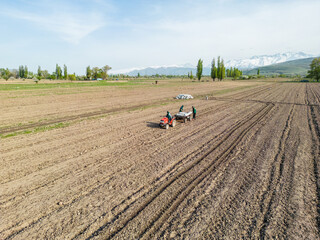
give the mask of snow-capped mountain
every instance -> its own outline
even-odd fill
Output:
[[[124,74],[133,75],[138,73],[138,72],[142,75],[144,75],[143,73],[147,71],[150,72],[157,72],[160,68],[160,71],[163,71],[163,69],[180,69],[189,68],[193,68],[197,67],[189,63],[187,63],[185,64],[166,65],[158,66],[140,67],[132,68],[128,69],[114,70],[110,70],[109,74]],[[146,75],[148,75],[148,74],[144,74]],[[158,73],[161,74],[163,73]]]
[[[294,60],[313,57],[315,56],[301,52],[294,53],[292,52],[288,52],[286,53],[280,53],[272,55],[268,55],[254,56],[248,59],[230,60],[225,62],[225,65],[227,68],[232,67],[236,67],[240,69],[250,69],[258,67],[270,65],[284,62]]]
[[[225,61],[225,68],[235,67],[244,70],[249,70],[257,67],[261,67],[293,60],[302,59],[307,58],[314,57],[314,55],[308,54],[301,52],[288,52],[284,53],[280,53],[272,55],[266,55],[254,56],[250,58],[246,59],[229,60]],[[135,76],[139,73],[141,75],[154,75],[158,74],[171,75],[186,75],[192,71],[195,75],[196,69],[196,65],[188,63],[186,64],[175,65],[159,66],[153,66],[141,68],[135,68],[123,70],[114,71],[110,71],[111,74],[117,74],[121,73],[130,75],[131,76]],[[211,64],[210,64],[203,68],[203,75],[210,75]]]

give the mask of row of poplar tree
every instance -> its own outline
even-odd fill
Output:
[[[211,78],[212,78],[214,82],[216,78],[217,79],[221,81],[223,79],[227,76],[227,77],[231,77],[235,79],[236,79],[241,76],[242,76],[242,71],[235,67],[234,68],[226,69],[224,64],[224,60],[219,56],[217,59],[217,64],[216,66],[216,62],[214,57],[211,64]],[[197,71],[196,76],[199,81],[201,80],[203,69],[203,60],[199,58],[197,66]],[[192,70],[190,74],[188,72],[188,77],[192,79],[194,78],[192,72]]]
[[[56,66],[56,71],[51,74],[46,70],[41,70],[41,68],[39,65],[38,68],[37,73],[35,74],[32,73],[33,76],[39,79],[66,79],[75,80],[75,74],[68,74],[67,66],[65,64],[63,67],[63,71],[62,69],[57,63]],[[28,67],[26,66],[20,65],[19,68],[18,73],[18,77],[21,78],[28,78],[31,72],[28,71]]]
[[[35,76],[36,78],[41,79],[63,79],[76,80],[76,75],[74,74],[68,74],[68,70],[66,65],[64,63],[63,70],[57,63],[55,71],[51,74],[49,74],[47,70],[41,70],[41,66],[38,66],[38,70],[36,75]],[[86,77],[88,80],[101,78],[105,80],[108,76],[107,72],[112,68],[107,65],[101,68],[95,67],[91,69],[89,65],[86,69]],[[28,71],[28,67],[26,66],[20,65],[19,68],[18,74],[17,74],[19,78],[28,78],[31,72]]]

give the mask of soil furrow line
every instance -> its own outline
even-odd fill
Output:
[[[102,186],[107,184],[114,178],[109,176],[105,178],[103,183],[91,189],[88,190],[90,191],[83,191],[76,197],[69,201],[64,203],[63,206],[61,206],[55,209],[47,214],[40,217],[32,221],[31,223],[24,227],[16,231],[5,238],[7,240],[11,239],[13,238],[27,229],[31,228],[38,223],[49,217],[53,215],[54,213],[59,212],[66,208],[70,208],[71,205],[87,196],[92,195],[92,193]],[[2,231],[0,233],[7,231],[12,228],[16,227],[17,224],[9,227],[10,228],[5,229]]]
[[[12,127],[7,128],[3,129],[0,130],[0,134],[4,134],[28,129],[33,128],[50,125],[63,122],[71,121],[79,119],[87,118],[101,115],[113,113],[118,112],[122,112],[144,107],[159,103],[160,100],[159,100],[155,102],[149,102],[144,104],[140,104],[127,107],[121,107],[110,109],[101,110],[87,113],[80,114],[73,116],[68,116],[60,118],[50,120],[39,123],[26,124],[22,126]]]
[[[26,229],[27,229],[39,222],[38,220],[41,219],[42,220],[48,217],[53,215],[54,212],[60,211],[67,206],[70,207],[70,204],[76,203],[76,202],[80,200],[87,195],[83,191],[81,195],[81,196],[73,199],[69,201],[70,203],[56,209],[49,213],[40,217],[37,221],[37,219],[33,220],[31,224],[31,225],[28,226],[23,228],[24,229],[19,230],[19,234],[20,233]],[[31,194],[38,190],[51,184],[65,177],[70,174],[65,174],[46,183],[41,186],[37,186],[36,188],[32,189],[26,193],[20,193],[21,197],[19,198],[19,196],[15,196],[12,198],[8,200],[2,201],[1,204],[2,205],[14,199],[21,199],[26,197],[26,196]],[[103,183],[98,185],[98,186],[94,184],[90,185],[93,188],[89,188],[84,191],[86,192],[91,192],[94,190],[96,190],[106,184]],[[89,165],[97,165],[97,162],[92,162],[94,163],[90,163],[86,164],[86,168],[83,168],[75,173],[80,173],[87,170]],[[141,192],[144,188],[145,187],[143,187],[136,192],[135,192],[126,199],[132,199],[134,195],[136,195]],[[220,134],[210,141],[210,143],[216,140],[216,138],[220,138],[223,133]],[[196,132],[200,132],[204,129],[208,127],[204,125],[203,129],[197,129]],[[113,176],[106,176],[106,177],[100,180],[100,182],[103,182],[105,178],[106,179],[111,177]],[[165,175],[162,176],[157,178],[158,181],[161,178],[165,178]],[[102,163],[106,161],[99,161],[99,165],[104,164]],[[195,151],[187,156],[187,157],[191,157],[189,155],[193,155],[196,151]],[[5,231],[11,228],[15,227],[16,226],[12,226],[4,230]],[[178,166],[174,166],[169,170],[173,170],[173,169]],[[119,172],[118,172],[117,172],[112,175],[119,174]],[[209,125],[213,125],[217,123],[216,121],[215,123]],[[181,161],[180,160],[177,164],[181,163]],[[206,144],[202,145],[205,146]]]
[[[159,103],[162,100],[158,100],[154,102],[149,102],[144,104],[140,104],[128,107],[122,107],[118,108],[101,110],[88,113],[85,113],[73,116],[68,116],[45,121],[38,123],[25,124],[21,126],[2,128],[0,128],[0,135],[29,129],[32,128],[40,127],[54,124],[76,120],[86,118],[102,115],[107,114],[118,112],[121,112],[135,109],[145,107],[150,105]],[[264,90],[259,90],[261,91],[265,90],[263,89]],[[242,93],[239,94],[243,94],[243,91]]]
[[[228,219],[233,222],[237,213],[237,208],[247,200],[245,195],[256,180],[258,173],[259,166],[257,166],[257,161],[251,161],[242,166],[246,168],[242,170],[242,167],[238,166],[241,170],[237,178],[237,183],[234,184],[235,189],[230,190],[233,197],[224,199],[223,206],[228,206],[228,212],[225,211],[225,208],[221,207],[214,213],[219,216],[219,220],[215,219],[213,223],[215,226],[219,225],[218,221],[226,221]],[[192,225],[192,221],[198,217],[198,211],[201,206],[203,207],[202,203],[208,196],[207,194],[203,194],[203,192],[207,191],[205,185],[208,185],[207,188],[214,182],[215,188],[220,189],[227,179],[226,178],[226,174],[220,175],[221,172],[227,173],[229,167],[233,168],[235,163],[231,164],[234,160],[230,159],[216,171],[207,175],[205,182],[201,188],[201,193],[197,193],[196,198],[189,204],[188,202],[184,211],[188,213],[189,216],[181,222],[180,216],[176,216],[168,223],[166,223],[167,227],[163,228],[163,226],[161,232],[159,235],[160,238],[164,238],[165,233],[172,232],[171,226],[173,226],[174,222],[178,223],[186,228],[188,225]],[[253,136],[249,136],[249,139],[257,135],[259,131],[257,130]],[[243,139],[236,146],[237,148],[241,142],[242,145]],[[218,232],[218,228],[217,231],[213,229],[213,232]],[[212,227],[212,225],[207,227]],[[266,118],[263,119],[266,121]]]
[[[247,127],[237,136],[235,141],[230,145],[228,146],[226,150],[213,160],[211,161],[209,165],[204,168],[200,174],[185,185],[186,188],[178,191],[176,195],[172,201],[172,203],[168,204],[165,208],[160,211],[159,216],[157,216],[152,220],[151,225],[140,234],[140,237],[147,239],[158,230],[169,217],[179,206],[191,192],[198,185],[217,168],[232,154],[235,148],[241,141],[246,134],[269,113],[272,107],[266,110],[261,116]]]
[[[291,129],[291,124],[293,117],[293,113],[294,107],[292,107],[290,111],[289,115],[286,121],[285,127],[283,131],[281,136],[277,154],[276,155],[274,161],[275,165],[273,165],[271,171],[268,183],[267,190],[263,193],[262,198],[260,202],[261,211],[263,214],[262,219],[262,225],[260,231],[260,239],[265,239],[266,230],[269,224],[271,213],[272,215],[271,208],[277,193],[277,188],[283,175],[283,170],[285,158],[285,153],[286,145]]]
[[[161,180],[169,177],[173,175],[178,167],[183,164],[186,164],[187,160],[188,159],[192,159],[199,156],[200,153],[204,151],[205,148],[208,148],[208,145],[212,144],[213,142],[217,141],[227,133],[238,127],[239,125],[248,120],[248,116],[246,118],[240,121],[237,121],[236,124],[226,131],[219,134],[215,136],[209,141],[205,143],[201,146],[192,152],[188,154],[183,158],[178,161],[171,166],[170,169],[161,175],[155,178],[149,185],[153,186],[158,183],[156,182],[161,182]],[[145,187],[143,187],[136,192],[131,195],[130,195],[120,203],[112,208],[111,212],[113,212],[122,207],[122,210],[119,211],[115,218],[118,219],[120,214],[122,214],[138,201],[140,199],[136,199],[132,201],[134,195],[141,192],[142,189],[145,189]],[[214,123],[201,128],[201,130],[197,129],[190,134],[188,134],[188,136],[192,136],[208,128],[225,119],[225,117]],[[141,194],[143,194],[142,198],[148,194],[152,191],[153,187],[148,187],[149,190],[145,190],[148,191]],[[77,236],[82,234],[94,223],[92,223],[89,225],[79,234]],[[105,213],[100,216],[103,217],[108,213],[106,211]],[[95,222],[100,219],[98,217]],[[124,205],[123,207],[121,206]]]
[[[224,109],[228,107],[226,106],[225,106],[221,108],[223,108]],[[141,190],[137,191],[140,192],[141,192]],[[218,109],[214,109],[212,110],[216,110]],[[70,201],[73,202],[75,201]],[[42,217],[41,219],[43,219]],[[229,104],[228,103],[228,105],[229,105]]]
[[[139,208],[118,226],[115,231],[111,232],[108,237],[109,238],[114,236],[127,226],[128,223],[139,215],[143,210],[163,192],[178,179],[197,165],[202,161],[212,152],[216,149],[238,129],[239,129],[241,125],[235,128],[228,134],[215,146],[210,150],[204,154],[201,158],[196,160],[193,164],[177,174],[170,180],[166,182],[155,191],[149,199],[142,204]],[[273,107],[265,106],[254,114],[257,116],[264,117],[271,109]],[[106,228],[109,224],[108,223],[100,227],[96,232],[94,232],[89,238],[93,237],[99,234],[102,230]],[[186,188],[193,182],[197,182],[196,179],[202,179],[203,175],[198,175],[196,178],[191,180],[188,184],[184,185],[184,188]],[[248,126],[246,129],[241,132],[246,133],[250,128],[260,120],[259,118]],[[202,170],[203,173],[206,172],[206,168]],[[168,208],[173,204],[167,205],[167,209]],[[151,227],[149,226],[147,230],[142,232],[145,232]],[[250,117],[251,119],[254,117],[250,115]],[[210,169],[214,169],[213,165]],[[247,125],[245,122],[243,125]],[[237,140],[233,141],[237,143]],[[224,151],[228,153],[228,150]],[[180,195],[178,193],[177,197]]]
[[[318,124],[317,117],[315,114],[315,110],[313,106],[308,107],[308,123],[311,134],[312,140],[313,145],[312,145],[313,167],[314,172],[315,184],[317,196],[316,195],[317,203],[317,214],[316,218],[318,233],[319,238],[320,236],[320,175],[319,171],[320,151],[319,147],[320,145],[320,128]],[[307,94],[307,101],[309,101],[308,88],[314,97],[318,99],[318,98],[314,92],[310,87],[309,84],[307,90],[306,96]]]
[[[38,190],[55,182],[65,177],[71,173],[66,174],[60,176],[60,177],[50,180],[52,181],[47,182],[44,184],[35,188],[31,189],[27,192],[21,192],[18,196],[15,192],[15,196],[11,198],[7,199],[1,200],[0,205],[3,205],[15,199],[18,199],[20,194],[24,198],[37,190]],[[202,131],[215,125],[221,121],[225,119],[225,117],[224,117],[215,122],[208,125],[204,126],[200,129],[198,128],[193,131],[189,134],[188,135],[189,137],[193,136]],[[76,172],[77,173],[81,173],[79,172],[85,171],[92,165],[96,165],[97,163],[98,162],[94,162],[86,164],[86,168],[82,168],[81,170]],[[166,138],[166,136],[159,136],[161,137],[157,137],[157,141],[152,143],[149,147],[156,146],[161,139]],[[215,109],[211,111],[207,111],[206,114],[207,114],[213,111],[216,113],[219,110],[227,108],[228,106],[227,107],[219,108]],[[214,141],[222,135],[220,134],[216,136],[210,142]],[[100,165],[105,161],[98,161],[99,165]],[[172,141],[179,141],[179,139],[172,139]],[[83,140],[89,139],[92,137],[90,136]],[[18,180],[16,179],[12,179],[11,181]],[[132,145],[127,147],[132,148]],[[183,137],[180,136],[181,141]],[[91,152],[87,151],[86,154]],[[42,170],[46,169],[47,168],[42,168]],[[102,136],[105,133],[101,133]],[[77,144],[75,143],[70,143],[73,144]],[[166,147],[169,148],[170,146]],[[196,152],[195,150],[193,153]],[[24,177],[23,175],[21,178]],[[203,147],[205,146],[204,144]],[[125,170],[124,168],[123,171]]]
[[[215,177],[210,177],[209,181],[212,183],[213,181],[217,182],[214,185],[214,189],[219,189],[228,188],[228,196],[223,198],[225,199],[214,213],[214,219],[211,219],[210,225],[209,223],[206,229],[210,229],[210,232],[215,232],[217,238],[224,236],[221,232],[222,229],[221,226],[225,226],[225,228],[231,228],[232,224],[236,224],[238,222],[234,219],[241,218],[239,214],[241,207],[249,205],[248,194],[250,194],[250,190],[257,181],[259,177],[259,171],[261,171],[261,162],[259,162],[257,158],[252,158],[254,159],[249,159],[241,163],[233,163],[229,168],[229,164],[218,170],[225,173],[219,178],[215,181]],[[227,181],[228,183],[228,171],[232,170],[235,166],[239,169],[239,173],[233,173],[237,175],[237,181],[233,183],[231,187],[224,186]],[[242,148],[243,149],[250,145],[250,139],[258,137],[261,133],[259,129],[251,136],[246,137],[246,144],[242,139],[241,145],[246,147]],[[197,207],[192,207],[195,209],[189,218],[183,223],[186,228],[190,223],[191,225],[192,218],[196,218],[197,214]],[[265,118],[259,124],[265,125],[269,118]],[[198,204],[201,208],[205,208],[203,204],[199,203],[201,199],[197,200]],[[244,158],[241,154],[238,159]],[[244,237],[238,236],[239,239]]]
[[[216,141],[219,141],[220,144],[215,147],[219,147],[223,140],[219,139],[222,137],[226,134],[231,135],[235,130],[254,116],[254,114],[258,114],[253,112],[249,114],[243,119],[238,121],[231,127],[226,131],[219,134],[209,141],[205,143],[201,146],[192,152],[190,153],[182,159],[181,159],[171,166],[169,170],[168,170],[160,176],[156,177],[149,185],[153,186],[162,179],[168,178],[174,174],[176,169],[178,168],[180,164],[185,164],[188,158],[189,159],[197,159],[197,157],[201,156],[202,152],[205,151],[206,148]],[[118,212],[114,218],[115,220],[119,218],[120,215],[124,214],[125,211],[132,205],[140,199],[137,199],[132,202],[126,204],[120,212]],[[149,191],[144,193],[142,197],[144,197],[148,194],[150,194],[152,190],[153,192],[154,187],[148,187]],[[120,208],[126,199],[125,200],[121,202],[122,203],[116,206],[112,209],[113,212],[116,208]],[[196,130],[196,132],[201,132],[201,128],[200,130]],[[132,199],[131,197],[127,197],[128,200]],[[90,225],[86,227],[86,229],[90,227],[91,223]],[[107,214],[106,213],[102,215],[102,216]]]

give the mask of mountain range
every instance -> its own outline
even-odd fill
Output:
[[[249,70],[244,70],[243,73],[245,75],[256,75],[259,68],[260,72],[260,75],[278,75],[282,74],[287,75],[298,75],[305,76],[310,68],[311,61],[315,58],[303,58],[305,59],[300,59],[288,61],[280,63],[270,65],[256,68]]]
[[[248,59],[232,60],[226,61],[225,66],[228,68],[232,67],[236,67],[240,69],[252,69],[257,67],[266,66],[274,64],[281,63],[294,60],[308,58],[315,57],[312,55],[301,52],[294,53],[290,52],[286,52],[288,53],[280,53],[272,55],[268,55],[254,56]]]
[[[250,58],[246,59],[241,59],[231,60],[225,61],[226,68],[235,67],[242,70],[246,73],[251,74],[250,69],[254,72],[253,68],[269,66],[300,59],[310,59],[303,63],[303,67],[306,65],[304,64],[314,57],[314,55],[303,53],[305,52],[287,52],[285,53],[280,53],[272,55],[266,55],[254,56]],[[161,75],[187,75],[191,70],[195,76],[196,70],[196,66],[191,64],[184,64],[182,65],[160,66],[154,66],[143,68],[138,68],[122,71],[121,73],[131,76],[136,76],[139,74],[142,76],[149,76],[158,74]],[[210,75],[211,67],[210,65],[203,67],[203,75]],[[293,74],[300,74],[306,72],[306,70],[299,69],[299,72],[295,73],[291,68],[290,72]],[[275,67],[270,68],[276,70]],[[260,73],[263,74],[263,72]]]

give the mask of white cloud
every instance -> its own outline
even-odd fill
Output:
[[[186,18],[183,10],[172,17],[160,18],[153,22],[141,23],[141,27],[135,25],[134,27],[140,30],[139,34],[146,37],[140,41],[145,41],[142,45],[146,48],[152,49],[152,45],[157,46],[159,54],[157,60],[164,58],[163,62],[173,59],[180,62],[182,56],[189,62],[192,56],[195,60],[200,57],[209,62],[211,58],[220,55],[228,59],[245,57],[249,57],[253,55],[268,54],[290,51],[304,51],[308,53],[314,53],[319,51],[320,25],[320,15],[316,13],[320,6],[320,3],[315,1],[296,1],[290,2],[286,1],[277,3],[267,3],[250,8],[250,11],[234,14],[225,11],[224,16],[208,15]],[[187,54],[191,57],[187,58]]]
[[[2,11],[2,13],[12,18],[18,19],[25,20],[35,25],[43,31],[47,31],[52,32],[57,34],[59,38],[70,43],[77,44],[83,38],[95,31],[106,25],[104,18],[98,12],[85,13],[59,12],[55,12],[50,14],[46,13],[34,13],[16,10],[8,9],[6,11]]]

